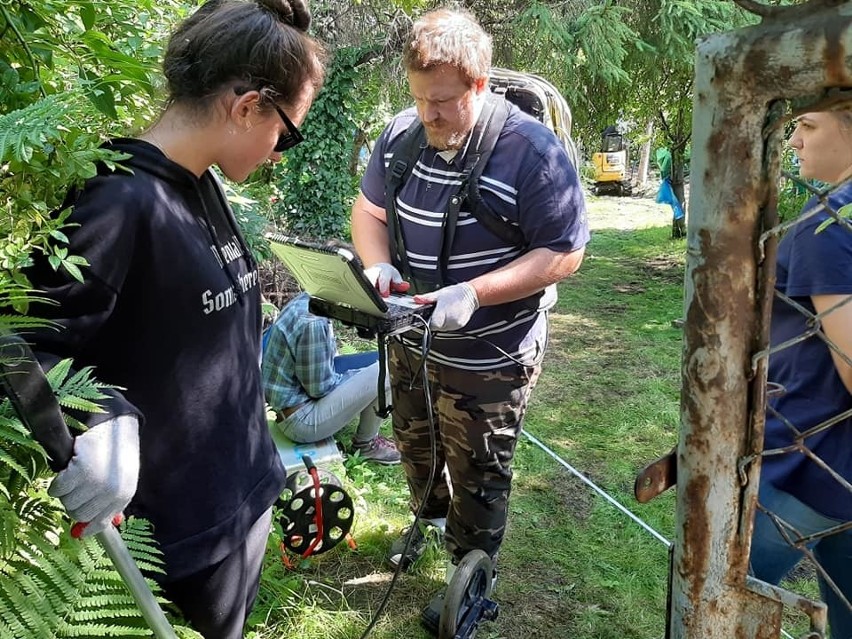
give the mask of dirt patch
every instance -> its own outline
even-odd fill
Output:
[[[629,294],[642,294],[646,292],[646,288],[640,284],[632,283],[623,283],[625,282],[613,285],[613,290],[618,293]],[[626,307],[626,304],[622,305],[622,306]]]
[[[523,584],[517,588],[498,587],[495,598],[500,605],[500,615],[496,624],[489,624],[483,627],[486,631],[484,636],[489,638],[510,639],[521,637],[528,639],[551,639],[574,636],[576,629],[572,623],[581,606],[570,596],[576,585],[559,568],[544,560],[530,563],[513,573],[513,584]]]
[[[684,267],[683,263],[673,258],[665,257],[659,257],[646,260],[636,266],[641,273],[646,277],[654,281],[678,284],[683,283],[684,273]]]
[[[586,201],[590,227],[592,231],[605,229],[634,230],[640,228],[671,225],[672,211],[670,206],[656,203],[652,197],[624,197],[587,195]]]
[[[591,513],[595,500],[594,495],[580,479],[566,470],[560,474],[558,481],[554,482],[552,489],[559,501],[562,508],[580,523],[586,521]]]

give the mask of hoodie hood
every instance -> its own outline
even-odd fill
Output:
[[[140,139],[130,138],[116,138],[104,144],[102,148],[132,156],[118,163],[134,170],[142,170],[164,181],[171,183],[180,188],[196,188],[200,179],[190,171],[181,165],[168,158],[161,149],[149,142]]]
[[[136,138],[116,138],[104,144],[102,148],[131,156],[118,162],[132,171],[143,171],[171,185],[177,190],[182,192],[189,198],[198,201],[194,212],[200,223],[208,234],[224,270],[233,283],[238,301],[243,304],[242,294],[232,271],[224,266],[228,261],[218,233],[214,229],[217,225],[227,227],[228,233],[232,233],[251,269],[257,267],[251,252],[239,230],[218,176],[212,169],[208,169],[200,178],[186,168],[167,157],[163,151],[152,143]],[[211,209],[220,213],[211,215]],[[218,203],[211,206],[213,199]]]

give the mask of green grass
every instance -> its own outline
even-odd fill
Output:
[[[681,332],[671,324],[682,313],[683,242],[670,240],[669,216],[648,204],[654,221],[636,220],[637,229],[596,228],[581,271],[560,286],[560,301],[551,314],[552,335],[542,375],[529,407],[526,429],[554,452],[669,539],[674,532],[674,499],[673,490],[642,506],[631,495],[636,472],[674,446],[679,413]],[[525,639],[540,638],[611,639],[662,637],[665,625],[667,547],[597,494],[525,437],[517,450],[508,532],[501,554],[497,600],[501,607],[499,619],[480,628],[480,639]],[[401,469],[370,466],[356,460],[347,462],[343,480],[356,498],[355,553],[342,545],[289,571],[281,566],[277,549],[271,542],[258,603],[253,614],[252,638],[358,639],[384,596],[391,577],[383,559],[399,528],[408,523],[407,490]],[[388,606],[371,635],[377,639],[419,639],[429,637],[419,626],[419,610],[442,583],[445,558],[437,544],[396,585]]]

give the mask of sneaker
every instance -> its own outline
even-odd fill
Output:
[[[441,529],[422,520],[413,530],[412,537],[407,549],[406,546],[409,534],[412,530],[411,526],[404,528],[399,538],[392,543],[388,556],[388,561],[391,566],[395,568],[402,563],[401,571],[405,571],[418,559],[422,556],[426,549],[428,540],[427,535],[430,528],[436,531],[437,535],[441,536]]]
[[[361,458],[378,463],[388,465],[399,464],[401,460],[401,455],[393,441],[378,434],[377,436],[365,443],[360,443],[353,441],[353,450],[359,452]]]
[[[439,628],[441,615],[444,607],[444,598],[446,591],[446,586],[434,595],[427,606],[422,609],[421,614],[421,625],[432,634],[436,636],[439,634]]]

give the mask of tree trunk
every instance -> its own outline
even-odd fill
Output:
[[[684,215],[686,211],[684,175],[684,155],[682,145],[673,145],[672,152],[672,188],[681,206]],[[686,221],[685,216],[678,218],[673,216],[672,227],[672,238],[677,239],[685,237],[686,233]]]
[[[654,129],[654,119],[650,118],[647,123],[646,128],[646,138],[641,147],[637,183],[639,187],[645,186],[647,182]]]

